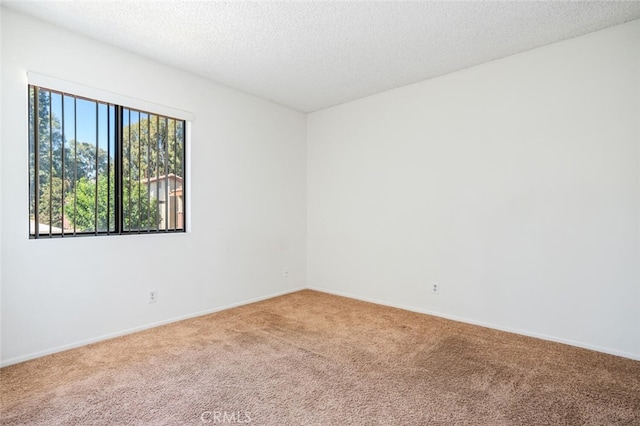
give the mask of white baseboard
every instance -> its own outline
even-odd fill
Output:
[[[316,287],[308,287],[308,289],[367,302],[401,309],[413,312],[435,316],[460,322],[489,328],[512,333],[540,339],[569,345],[595,351],[640,361],[640,354],[636,354],[585,343],[557,337],[499,325],[456,316],[434,311],[422,309],[405,305],[390,303],[385,301],[364,297],[342,292]]]
[[[307,289],[363,301],[380,305],[392,307],[423,314],[431,315],[464,323],[481,326],[512,333],[564,344],[640,361],[640,355],[628,352],[615,350],[609,348],[587,344],[580,342],[513,328],[443,313],[400,304],[391,303],[384,301],[318,287],[300,287],[214,308],[143,325],[60,346],[54,348],[0,361],[0,368],[52,354],[125,335],[168,324],[217,312],[261,301]]]
[[[94,338],[83,340],[41,351],[0,361],[0,368],[52,354],[98,342],[126,335],[175,322],[206,315],[245,305],[304,290],[305,288],[301,287],[267,295],[231,304],[189,314],[179,316],[164,320],[146,324],[128,329],[99,336]]]

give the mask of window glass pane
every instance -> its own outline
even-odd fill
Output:
[[[169,190],[168,186],[169,186],[168,172],[169,168],[167,132],[167,121],[166,117],[160,118],[160,123],[158,139],[158,154],[160,159],[158,162],[158,167],[160,175],[158,179],[161,186],[161,192],[158,193],[160,221],[160,229],[167,229],[168,216]]]
[[[131,166],[130,131],[129,123],[130,119],[130,109],[123,109],[123,114],[122,121],[123,129],[122,136],[123,140],[122,145],[122,159],[123,164],[122,171],[123,177],[122,181],[123,195],[123,210],[122,208],[124,222],[123,226],[123,230],[127,231],[131,230],[131,223],[130,219],[131,213]]]
[[[184,121],[35,87],[29,86],[29,210],[30,234],[35,237],[41,236],[171,231],[184,230]]]
[[[150,212],[153,221],[152,226],[155,230],[160,230],[160,223],[162,218],[160,214],[162,200],[161,195],[164,191],[162,190],[160,177],[161,175],[161,157],[159,153],[161,144],[160,117],[156,115],[149,115],[153,126],[151,144],[152,169],[151,186],[151,197],[152,211]]]
[[[133,172],[132,177],[132,183],[135,189],[132,195],[134,201],[133,206],[134,211],[132,217],[132,222],[134,225],[136,230],[140,230],[142,225],[141,212],[142,205],[141,198],[143,198],[141,182],[142,173],[141,172],[142,165],[140,131],[141,126],[140,121],[140,111],[133,111],[130,127],[131,127],[132,143],[132,150],[134,154],[132,157],[132,168]]]
[[[75,225],[78,232],[95,232],[97,223],[97,195],[96,197],[99,163],[97,140],[97,102],[77,98],[76,103],[76,125],[77,133],[76,154],[76,189],[75,200],[76,204]]]
[[[29,231],[31,235],[35,233],[35,223],[36,218],[35,211],[35,174],[35,163],[36,159],[35,150],[35,88],[30,86],[29,89]]]
[[[51,150],[50,155],[51,165],[50,169],[49,184],[44,196],[49,196],[50,224],[50,232],[58,234],[63,232],[63,191],[64,187],[63,178],[63,152],[62,129],[61,116],[62,118],[62,97],[60,93],[50,92],[50,109],[51,107],[50,136]]]
[[[127,117],[124,123],[125,125],[123,135],[125,143],[127,156],[122,160],[127,164],[126,169],[127,171],[123,181],[126,185],[127,196],[126,201],[127,207],[124,217],[127,229],[134,231],[138,231],[143,228],[141,208],[143,207],[142,200],[147,198],[143,191],[141,183],[141,170],[144,166],[143,162],[144,158],[141,152],[141,142],[140,133],[141,129],[140,112],[133,110],[126,110]]]
[[[39,155],[38,182],[38,221],[39,233],[44,234],[51,234],[51,212],[49,206],[50,194],[51,158],[51,133],[50,124],[51,116],[50,93],[44,89],[38,92],[38,103],[39,107],[38,114],[38,123],[39,131],[38,135]]]
[[[108,202],[108,192],[111,184],[110,179],[108,165],[108,144],[109,140],[108,127],[108,119],[107,114],[108,108],[107,104],[101,103],[96,104],[98,108],[97,143],[97,173],[96,177],[98,204],[97,206],[98,224],[98,231],[108,231],[108,225],[107,221],[110,209]]]
[[[184,209],[184,199],[183,195],[184,175],[183,171],[184,151],[184,141],[183,132],[184,128],[183,121],[174,120],[174,127],[173,156],[176,183],[174,193],[174,225],[175,229],[184,229],[184,219],[183,215]]]
[[[75,224],[74,220],[76,212],[76,199],[75,195],[77,178],[76,150],[77,152],[76,139],[75,100],[72,96],[63,95],[63,105],[64,121],[63,125],[64,141],[64,175],[65,179],[64,206],[64,211],[65,233],[76,233]]]
[[[183,208],[183,183],[184,179],[181,166],[184,147],[182,140],[182,136],[181,121],[171,119],[169,122],[169,160],[171,165],[169,175],[172,181],[170,196],[170,213],[169,228],[174,229],[183,229],[184,220],[182,216]]]
[[[151,158],[151,147],[150,138],[151,126],[150,115],[146,113],[141,113],[139,125],[140,145],[140,155],[139,159],[140,179],[139,183],[140,187],[140,229],[148,231],[155,228],[153,221],[151,195],[151,177],[153,177]]]
[[[116,158],[115,154],[116,146],[116,109],[114,105],[108,105],[108,155],[107,159],[108,163],[107,168],[109,175],[109,184],[107,189],[108,195],[108,228],[110,232],[115,232],[116,228],[116,195],[115,176]]]

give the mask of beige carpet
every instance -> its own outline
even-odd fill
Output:
[[[153,424],[358,425],[440,424],[473,425],[608,425],[613,424],[640,425],[640,362],[572,347],[311,291],[300,292],[60,353],[0,369],[2,424],[109,425]]]

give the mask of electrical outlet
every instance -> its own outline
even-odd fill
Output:
[[[148,291],[148,303],[155,303],[157,300],[157,290],[153,289]]]
[[[431,285],[431,293],[436,295],[439,294],[440,284],[434,281],[433,281]]]
[[[283,270],[283,277],[284,279],[288,279],[289,277],[289,269],[288,267],[284,267]]]

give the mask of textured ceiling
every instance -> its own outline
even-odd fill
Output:
[[[553,1],[537,2],[522,1],[496,2],[331,2],[327,1],[253,2],[176,1],[1,1],[2,5],[136,53],[304,112],[313,111],[440,75],[540,46],[640,18],[640,1],[566,2]]]

